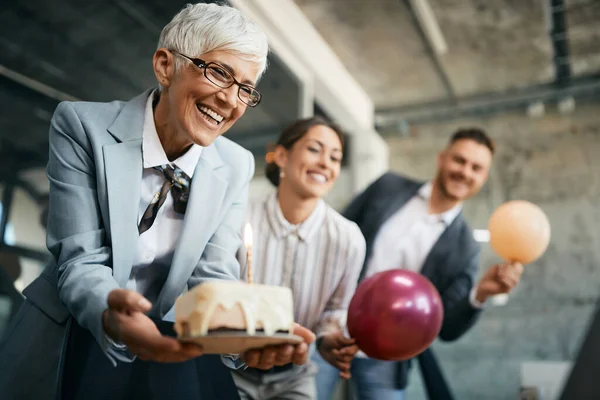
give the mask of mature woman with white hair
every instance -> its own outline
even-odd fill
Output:
[[[266,67],[268,48],[266,37],[254,23],[232,7],[200,4],[186,6],[163,30],[152,62],[159,88],[146,91],[129,102],[93,103],[60,103],[50,126],[50,152],[47,170],[50,186],[47,244],[56,262],[24,292],[28,299],[0,350],[0,363],[11,366],[9,375],[0,381],[0,391],[9,398],[48,398],[48,392],[32,391],[33,380],[47,377],[49,361],[62,346],[58,396],[63,399],[234,399],[238,397],[226,362],[269,368],[277,364],[307,362],[307,345],[315,339],[313,333],[299,326],[296,332],[307,340],[298,346],[281,346],[269,351],[269,362],[260,350],[241,355],[241,361],[203,355],[201,347],[181,343],[172,337],[174,300],[184,291],[210,279],[238,280],[240,268],[235,256],[241,240],[239,232],[244,217],[249,182],[254,172],[253,156],[247,151],[221,136],[251,107],[257,106],[262,98],[255,86]]]

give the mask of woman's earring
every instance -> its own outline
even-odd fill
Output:
[[[282,171],[280,171],[279,178],[282,179],[285,177],[285,173]]]

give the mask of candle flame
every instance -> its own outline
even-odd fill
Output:
[[[244,233],[244,244],[247,249],[253,246],[253,238],[251,225],[248,222],[245,226]]]

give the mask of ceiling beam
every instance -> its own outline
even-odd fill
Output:
[[[4,77],[24,87],[34,91],[56,101],[79,101],[76,97],[61,91],[43,83],[29,77],[0,64],[0,76]]]
[[[113,2],[120,10],[143,28],[147,30],[150,34],[156,35],[157,39],[159,34],[161,33],[162,28],[157,25],[152,21],[143,13],[139,9],[133,5],[131,1],[117,0],[113,0]]]
[[[430,35],[426,32],[425,27],[420,21],[421,21],[420,15],[422,14],[422,9],[431,10],[426,0],[403,0],[405,5],[409,11],[411,19],[418,33],[435,70],[447,93],[448,98],[452,100],[456,98],[456,93],[449,76],[442,63],[440,57],[433,43],[429,38]]]
[[[563,83],[567,81],[571,78],[571,67],[569,53],[567,29],[566,16],[566,7],[563,0],[548,0],[548,8],[549,16],[548,21],[550,25],[549,33],[553,49],[553,61],[555,72],[555,81],[558,83]]]
[[[600,74],[584,78],[573,78],[569,82],[559,86],[554,83],[539,85],[527,88],[501,92],[496,92],[462,98],[452,102],[447,100],[411,106],[376,110],[376,128],[397,127],[405,123],[419,123],[457,119],[463,117],[486,116],[514,110],[523,109],[535,102],[555,102],[570,96],[576,99],[587,99],[600,100]]]

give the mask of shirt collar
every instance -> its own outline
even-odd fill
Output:
[[[277,191],[269,196],[266,205],[267,217],[274,232],[278,238],[283,238],[295,233],[302,241],[307,241],[315,234],[322,225],[325,219],[327,206],[321,198],[316,207],[307,219],[301,223],[295,225],[286,220],[279,205],[277,197]]]
[[[202,147],[194,143],[189,150],[172,162],[169,161],[163,148],[159,138],[154,120],[153,106],[153,102],[159,94],[157,90],[154,90],[147,99],[144,118],[142,150],[143,164],[144,168],[151,168],[162,165],[169,164],[174,164],[185,172],[190,178],[192,177],[202,151]]]
[[[438,221],[442,221],[446,226],[450,225],[462,210],[462,203],[459,202],[456,206],[440,214],[430,215],[428,216]],[[424,200],[428,206],[431,195],[432,189],[432,182],[428,182],[421,186],[418,192],[418,196]]]

